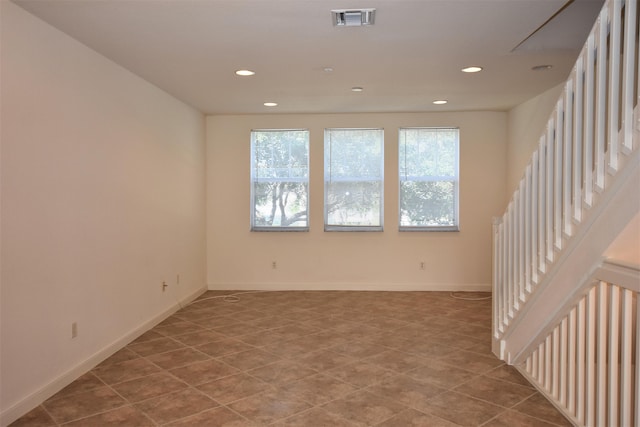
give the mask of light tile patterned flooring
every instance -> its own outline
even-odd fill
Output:
[[[262,425],[316,427],[376,426],[387,427],[420,426],[467,426],[506,427],[571,425],[516,370],[500,362],[490,351],[491,300],[467,301],[451,298],[450,293],[426,292],[278,292],[242,294],[236,303],[212,297],[230,293],[209,291],[200,297],[201,301],[187,306],[121,350],[13,424],[17,426],[217,426],[238,427]]]

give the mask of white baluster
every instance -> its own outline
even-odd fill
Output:
[[[561,405],[566,408],[568,407],[568,402],[567,398],[568,392],[569,366],[570,361],[568,359],[568,348],[570,340],[568,332],[569,316],[565,316],[560,324],[559,341],[560,345],[558,365],[559,363],[559,392],[558,399]]]
[[[534,151],[531,166],[532,175],[531,176],[531,210],[530,208],[531,216],[531,275],[533,284],[538,284],[540,279],[538,272],[538,232],[540,225],[538,219],[538,202],[539,198],[538,193],[538,177],[539,173],[538,164],[538,151]]]
[[[583,178],[582,182],[583,188],[583,199],[584,205],[588,208],[592,206],[593,202],[593,156],[594,134],[594,124],[595,118],[594,111],[595,93],[594,95],[595,75],[594,53],[595,47],[595,34],[592,32],[589,36],[585,46],[584,55],[586,63],[584,71],[585,75],[584,88],[584,108],[582,149],[583,153]]]
[[[580,423],[584,424],[586,411],[585,412],[586,400],[586,371],[585,367],[586,355],[586,326],[587,322],[586,311],[586,297],[581,299],[578,305],[577,318],[577,347],[576,354],[577,358],[576,369],[576,390],[577,394],[576,399],[576,417]]]
[[[624,154],[628,154],[633,148],[633,133],[634,85],[635,69],[637,66],[636,50],[638,42],[636,33],[637,17],[636,13],[637,5],[637,0],[628,0],[625,2],[624,37],[622,75],[621,124],[622,134],[621,148]]]
[[[525,186],[523,198],[525,202],[525,206],[524,210],[525,216],[525,228],[524,243],[525,257],[524,255],[525,263],[525,288],[527,294],[532,293],[532,263],[533,265],[532,256],[532,206],[531,202],[532,194],[532,171],[531,164],[529,164],[525,171]]]
[[[583,147],[582,142],[583,138],[584,104],[584,58],[580,56],[575,66],[575,76],[574,109],[573,152],[573,168],[572,187],[573,195],[572,200],[573,210],[572,219],[578,223],[582,221],[582,193],[583,165],[582,161],[583,155]]]
[[[608,28],[608,8],[603,8],[597,21],[595,29],[597,36],[596,40],[597,58],[596,102],[597,109],[595,119],[595,190],[600,192],[604,189],[605,181],[604,182],[606,160],[605,155],[605,148],[606,126],[605,118],[607,109],[607,60],[608,50],[607,46]]]
[[[562,208],[563,170],[564,164],[563,160],[564,140],[564,105],[562,97],[558,102],[556,107],[555,146],[555,155],[554,164],[555,168],[554,179],[554,231],[554,245],[556,250],[561,250],[563,241],[562,230]]]
[[[609,311],[610,313],[608,335],[609,333],[608,360],[612,362],[608,363],[609,371],[608,375],[609,381],[607,392],[609,412],[608,425],[613,426],[619,425],[619,415],[617,410],[619,402],[619,381],[621,374],[618,363],[619,357],[620,317],[620,287],[616,286],[610,286],[609,305]]]
[[[553,397],[557,400],[559,399],[560,391],[560,376],[559,372],[560,368],[560,325],[555,327],[551,336],[551,378],[550,391]]]
[[[539,164],[538,185],[538,268],[540,272],[545,273],[546,271],[546,229],[547,225],[546,220],[546,145],[545,141],[547,136],[543,135],[540,140],[538,151],[539,154],[538,159]]]
[[[573,97],[574,80],[570,79],[566,83],[564,95],[564,110],[565,114],[564,127],[564,152],[563,158],[564,162],[563,173],[563,201],[562,205],[563,215],[563,232],[567,237],[571,237],[573,233],[573,224],[571,219],[572,215],[572,187],[573,165],[572,149],[573,145],[573,124],[574,110],[573,106],[574,102]]]
[[[601,281],[597,287],[597,326],[596,353],[597,357],[596,362],[596,425],[602,426],[606,426],[607,412],[607,350],[608,342],[607,335],[608,331],[607,326],[608,325],[609,313],[607,301],[607,284]]]
[[[596,296],[596,287],[592,287],[587,296],[586,321],[586,354],[587,358],[586,365],[586,401],[585,408],[586,412],[585,419],[585,424],[589,426],[595,425],[595,397],[596,393],[595,370],[595,355],[597,331],[596,326],[597,305]]]
[[[546,144],[546,183],[545,218],[546,232],[545,241],[546,261],[551,264],[554,260],[554,228],[555,228],[553,211],[554,193],[554,161],[555,147],[554,143],[555,135],[555,122],[552,115],[547,129]]]
[[[620,425],[631,425],[632,413],[633,409],[632,402],[632,381],[631,381],[633,370],[632,364],[633,344],[632,336],[633,326],[633,292],[627,289],[623,289],[621,297],[621,348],[620,403]],[[636,341],[636,355],[638,351],[638,344]],[[638,413],[636,413],[636,423],[638,423]],[[635,317],[640,317],[637,312]],[[638,369],[638,364],[635,368]]]
[[[608,124],[608,142],[607,146],[608,154],[608,173],[613,174],[617,171],[619,166],[618,155],[618,130],[620,86],[619,78],[620,66],[621,6],[622,0],[610,0],[608,5],[609,25],[609,38],[610,42],[609,53],[609,68],[608,107],[609,107],[607,120]]]
[[[577,318],[578,308],[576,305],[570,312],[568,318],[569,319],[568,324],[568,378],[567,403],[566,407],[571,415],[576,416],[577,404],[576,388],[577,380],[577,362],[576,357],[578,341],[577,336]]]

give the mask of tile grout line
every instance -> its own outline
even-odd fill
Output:
[[[224,404],[198,388],[205,384],[238,375],[244,375],[267,386],[272,390],[287,390],[290,385],[303,382],[313,377],[322,376],[355,388],[346,394],[315,404],[304,398],[296,399],[310,406],[304,410],[270,422],[271,424],[295,417],[362,392],[370,393],[380,398],[390,398],[374,392],[374,387],[382,385],[386,380],[403,376],[419,383],[428,384],[441,390],[427,400],[446,393],[458,393],[471,399],[502,408],[502,412],[483,424],[487,423],[531,397],[524,398],[510,408],[457,391],[461,385],[482,378],[527,387],[514,381],[488,375],[502,367],[503,363],[479,374],[474,371],[462,369],[475,375],[469,379],[444,387],[438,383],[421,379],[409,374],[432,362],[459,369],[461,364],[447,364],[447,358],[453,353],[464,353],[468,360],[490,358],[489,354],[480,351],[481,342],[458,343],[458,339],[472,339],[478,335],[472,335],[467,324],[482,324],[491,320],[489,316],[469,312],[476,306],[466,304],[453,310],[445,296],[439,295],[421,299],[418,306],[404,298],[404,293],[387,293],[383,302],[373,294],[335,293],[346,298],[335,300],[333,296],[310,302],[304,298],[308,293],[273,292],[278,297],[268,304],[266,299],[248,298],[243,306],[234,306],[216,305],[217,310],[226,307],[219,312],[209,306],[189,311],[187,306],[144,333],[153,331],[160,335],[134,344],[135,340],[124,347],[137,357],[128,360],[140,359],[156,368],[156,372],[107,385],[98,374],[90,370],[96,378],[136,410],[138,404],[186,390],[201,394],[216,404],[216,408],[224,408],[244,420],[254,421],[229,407],[235,403],[270,391],[264,390],[245,395]],[[112,386],[157,374],[167,375],[186,386],[181,390],[165,393],[134,403],[124,397]],[[232,368],[235,372],[198,384],[185,381],[170,371],[206,361],[213,361]],[[266,381],[250,372],[277,364],[284,365],[288,363],[298,365],[311,373],[284,383]],[[459,337],[440,345],[451,350],[447,353],[427,355],[418,351],[412,352],[402,344],[420,336],[438,343],[438,337],[446,336],[445,325],[448,321],[456,327],[450,331]],[[360,381],[346,382],[336,369],[364,363],[375,366],[385,372],[363,386]],[[165,369],[150,358],[186,349],[207,358],[173,366],[168,361]],[[297,363],[299,357],[322,352],[329,352],[346,359],[326,368],[317,369],[309,363]],[[269,363],[258,362],[235,366],[222,360],[246,352],[259,352],[273,355],[276,360]],[[227,319],[228,326],[239,325],[250,328],[263,319],[270,318],[279,325],[242,333],[242,328],[226,331],[226,326],[214,328],[214,324],[205,320],[217,318]],[[389,369],[382,359],[373,359],[388,352],[398,352],[412,359],[410,369]],[[160,339],[176,343],[181,347],[156,353],[143,350],[144,356],[131,346]],[[243,337],[269,331],[277,333],[278,329],[289,334],[280,341],[277,337],[273,344],[258,345],[243,341]],[[201,349],[205,345],[225,340],[242,343],[245,349],[214,355]],[[379,353],[363,354],[345,352],[342,347],[353,341],[381,348]],[[209,341],[192,341],[190,345],[181,341],[179,337],[199,332],[209,332],[220,335]],[[375,425],[383,423],[409,409],[425,414],[424,410],[391,398],[403,409],[386,419],[376,421]],[[385,344],[387,338],[405,330],[408,336]],[[286,306],[291,300],[306,302],[300,307],[287,311]],[[430,302],[437,301],[428,313],[421,313],[420,307]],[[427,319],[442,319],[432,332]],[[170,421],[176,422],[215,408],[210,408]],[[287,343],[289,349],[273,353],[279,343]],[[330,326],[320,327],[322,319],[336,319]],[[385,313],[375,316],[376,307],[383,304]],[[334,336],[346,339],[345,343],[335,343]],[[315,347],[311,350],[297,349],[300,345]],[[194,325],[197,331],[187,331],[187,325]],[[368,319],[380,319],[373,325],[368,324]],[[197,313],[211,311],[201,319]],[[234,313],[246,313],[235,320]],[[151,415],[139,409],[148,420]],[[49,412],[45,408],[45,412],[58,425]],[[466,319],[466,313],[477,317]],[[351,306],[355,300],[358,304],[355,308]],[[305,325],[305,315],[310,323]],[[523,416],[536,418],[522,412]],[[283,298],[288,295],[297,298]],[[156,420],[149,420],[157,426]],[[488,307],[480,307],[484,312]],[[95,416],[109,411],[101,411]],[[359,335],[363,329],[365,335]]]

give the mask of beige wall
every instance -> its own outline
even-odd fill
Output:
[[[497,112],[401,114],[212,116],[207,118],[205,178],[204,116],[8,2],[0,0],[1,30],[1,264],[0,424],[4,425],[66,384],[108,354],[176,308],[176,301],[191,298],[207,284],[212,289],[333,289],[428,290],[487,289],[491,280],[491,218],[502,213],[510,189],[514,188],[538,140],[561,87],[555,88],[505,113]],[[461,128],[461,231],[453,233],[398,232],[397,133],[400,126],[455,126]],[[327,127],[385,127],[385,231],[381,233],[327,233],[323,231],[323,130]],[[311,231],[303,233],[250,233],[249,228],[249,133],[252,128],[308,128],[311,136]],[[79,337],[71,339],[71,322],[78,322]],[[170,285],[165,293],[160,291],[163,280]]]
[[[556,105],[564,85],[562,84],[552,88],[533,98],[509,110],[508,115],[507,178],[507,199],[509,199],[517,187],[534,152],[538,148],[539,140],[546,128],[547,123]]]
[[[384,290],[427,289],[487,289],[491,281],[491,218],[502,213],[506,188],[506,113],[492,112],[470,113],[315,115],[263,115],[211,116],[207,118],[207,250],[208,284],[210,289],[379,289]],[[459,126],[461,143],[460,232],[398,232],[398,129],[402,126]],[[385,132],[385,232],[323,232],[323,132],[325,127],[383,127]],[[249,232],[250,198],[250,130],[258,128],[306,128],[310,130],[310,232]],[[423,260],[427,266],[424,271],[418,267]],[[272,269],[272,261],[277,261],[277,269]]]
[[[202,290],[205,283],[204,116],[5,0],[1,1],[1,113],[2,233],[0,393],[3,426],[56,391],[176,307],[177,301],[187,299]],[[71,339],[71,322],[77,322],[79,337]],[[171,284],[166,293],[161,291],[162,280]]]
[[[616,262],[620,262],[629,265],[637,266],[635,267],[640,269],[640,207],[638,207],[638,212],[634,218],[628,223],[624,229],[604,253],[604,257]]]

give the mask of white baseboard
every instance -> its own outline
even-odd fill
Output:
[[[207,290],[206,288],[200,288],[159,314],[141,324],[47,384],[0,413],[0,426],[5,427],[30,411],[103,361],[135,339],[167,318],[177,311],[180,307],[190,303]],[[400,291],[476,291],[491,292],[491,284],[481,283],[350,283],[326,283],[212,283],[207,286],[209,290],[235,290],[244,291],[249,290],[272,291]]]
[[[0,413],[0,426],[5,427],[30,411],[87,372],[135,339],[167,318],[177,311],[180,307],[190,303],[207,290],[205,287],[199,289],[177,302],[167,309],[133,329],[115,341],[100,350],[88,358],[51,381],[47,384]]]
[[[249,290],[268,291],[443,291],[447,292],[470,291],[474,291],[491,292],[492,286],[490,283],[381,283],[325,283],[266,283],[263,282],[259,283],[208,283],[208,290],[234,290],[245,291]]]

